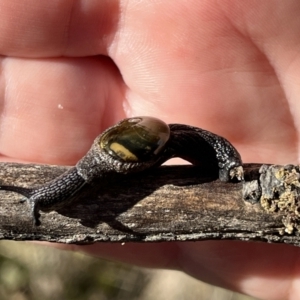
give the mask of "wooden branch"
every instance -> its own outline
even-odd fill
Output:
[[[297,209],[285,211],[280,208],[280,200],[274,199],[279,195],[275,189],[276,196],[267,194],[275,187],[270,182],[276,183],[274,179],[264,186],[262,176],[269,177],[268,169],[276,177],[279,170],[287,170],[283,167],[271,168],[265,165],[261,176],[258,171],[261,165],[255,164],[244,165],[246,183],[225,183],[213,178],[213,174],[206,173],[198,167],[188,166],[174,166],[162,167],[146,172],[117,178],[112,182],[99,181],[83,188],[69,207],[57,212],[41,213],[41,226],[35,227],[32,223],[28,206],[18,202],[23,198],[19,194],[0,190],[0,239],[25,240],[39,240],[66,243],[91,243],[96,241],[109,242],[125,242],[134,241],[139,242],[178,241],[214,239],[258,240],[268,242],[290,243],[299,246],[300,240],[298,229]],[[31,186],[41,184],[54,178],[68,169],[68,167],[41,165],[27,165],[11,163],[0,163],[0,183],[6,185]],[[299,183],[299,173],[297,168],[297,180],[288,179],[292,187]],[[279,186],[284,185],[288,176],[282,176]],[[298,188],[290,189],[297,197]],[[283,191],[287,193],[288,189],[285,185]],[[288,169],[289,174],[296,173]]]

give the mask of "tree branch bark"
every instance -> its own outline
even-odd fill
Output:
[[[213,239],[259,240],[261,241],[287,243],[300,246],[300,239],[298,228],[298,204],[295,199],[294,207],[286,202],[290,210],[281,209],[282,203],[274,184],[282,188],[281,193],[291,191],[297,200],[298,195],[299,171],[296,166],[271,168],[265,165],[259,175],[260,164],[244,164],[246,183],[225,183],[214,179],[214,175],[193,166],[168,166],[133,175],[121,176],[110,182],[96,181],[82,189],[69,207],[56,212],[41,213],[41,226],[35,227],[32,223],[27,205],[18,202],[23,198],[19,194],[0,190],[0,239],[21,240],[39,240],[66,243],[90,243],[98,241],[107,242],[127,242],[190,241]],[[0,183],[6,185],[15,185],[27,187],[44,183],[66,171],[68,167],[42,165],[7,163],[0,163]],[[285,174],[276,182],[275,178],[280,170]],[[262,179],[268,175],[269,181],[264,185]],[[285,184],[291,181],[290,190]]]

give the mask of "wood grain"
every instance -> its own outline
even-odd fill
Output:
[[[268,242],[290,243],[299,246],[300,239],[297,233],[284,233],[281,212],[271,213],[264,210],[259,202],[251,203],[243,199],[243,183],[224,183],[214,178],[215,176],[197,167],[189,166],[168,166],[129,176],[121,176],[110,182],[96,181],[85,187],[79,192],[71,205],[63,210],[41,214],[41,226],[35,227],[32,223],[27,204],[18,203],[23,197],[13,192],[0,191],[0,239],[21,240],[39,240],[66,243],[92,243],[97,241],[108,242],[123,242],[192,241],[210,239],[258,240]],[[0,163],[0,182],[7,185],[32,186],[41,184],[52,179],[66,171],[69,167],[42,165],[7,163]],[[246,181],[259,178],[258,171],[261,165],[255,164],[244,165]]]

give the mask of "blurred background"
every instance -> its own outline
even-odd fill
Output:
[[[204,300],[253,300],[253,298],[208,285],[178,271],[155,270],[140,268],[90,257],[84,254],[64,251],[26,242],[0,241],[0,300],[21,300],[29,299],[46,300],[70,300],[100,300],[113,299],[166,300],[170,299],[175,300],[191,299]]]

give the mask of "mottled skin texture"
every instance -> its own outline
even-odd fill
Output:
[[[71,200],[73,195],[86,183],[84,179],[79,175],[76,168],[71,169],[55,179],[41,186],[29,188],[25,188],[12,186],[0,186],[0,189],[4,190],[13,191],[23,195],[27,198],[21,201],[23,202],[27,201],[30,207],[30,212],[31,212],[34,224],[38,226],[40,223],[39,216],[40,218],[39,210],[47,212],[61,208],[68,205]]]
[[[231,181],[235,177],[239,180],[243,180],[243,174],[238,172],[231,176],[231,171],[242,166],[242,161],[239,153],[228,140],[211,132],[192,126],[180,124],[171,124],[169,125],[171,133],[170,139],[165,156],[168,160],[173,152],[173,157],[180,157],[190,162],[195,165],[202,165],[209,168],[217,168],[219,172],[219,180],[226,182]]]
[[[75,167],[53,180],[39,187],[25,188],[10,186],[0,186],[1,189],[13,191],[21,194],[25,196],[30,206],[35,226],[40,224],[39,209],[46,212],[69,206],[73,195],[82,188],[85,184],[90,182],[96,178],[104,177],[109,180],[110,176],[114,177],[116,173],[126,174],[140,172],[152,167],[156,167],[171,158],[178,157],[185,159],[195,165],[200,165],[206,168],[217,170],[219,171],[219,179],[226,182],[234,179],[243,180],[242,174],[235,172],[231,173],[233,169],[242,168],[242,163],[241,158],[237,150],[224,138],[202,129],[182,124],[169,124],[170,136],[161,152],[153,156],[150,160],[135,162],[126,162],[116,158],[100,147],[100,143],[102,136],[110,130],[118,127],[121,122],[97,137],[88,153],[77,163]],[[149,117],[140,117],[151,121],[157,120]]]

